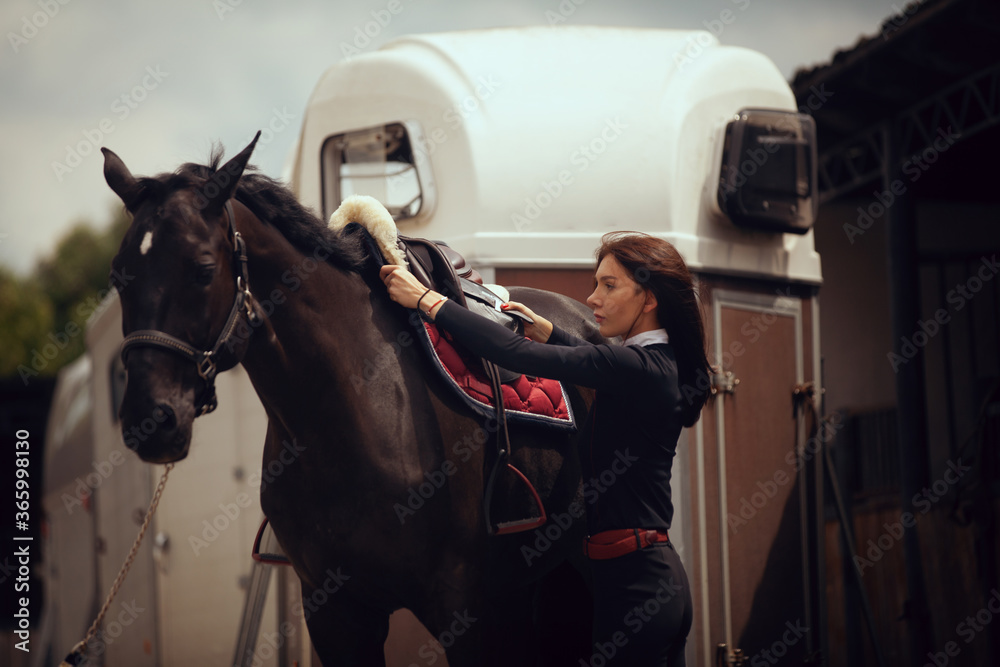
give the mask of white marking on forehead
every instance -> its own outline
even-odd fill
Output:
[[[152,246],[153,235],[153,231],[147,231],[144,236],[141,243],[140,248],[140,252],[143,256],[147,253]]]

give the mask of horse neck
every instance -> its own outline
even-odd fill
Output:
[[[304,253],[289,242],[278,229],[259,220],[247,209],[241,207],[239,230],[246,240],[250,289],[267,318],[253,330],[243,363],[263,403],[270,413],[283,417],[286,412],[308,408],[309,397],[320,400],[313,392],[328,391],[345,382],[351,360],[361,353],[360,342],[372,339],[375,332],[369,317],[357,317],[359,306],[382,307],[378,302],[388,299],[371,299],[371,288],[359,274],[337,268],[323,260],[324,252]],[[335,407],[351,415],[349,392],[340,391],[347,400],[337,402]]]

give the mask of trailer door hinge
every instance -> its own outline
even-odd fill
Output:
[[[734,394],[735,388],[741,381],[730,371],[723,372],[719,372],[712,375],[711,388],[710,387],[711,394],[715,395],[719,393]]]

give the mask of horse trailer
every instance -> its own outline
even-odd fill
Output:
[[[603,233],[614,230],[644,231],[675,244],[697,277],[706,319],[710,357],[720,370],[713,380],[717,394],[694,428],[682,434],[671,487],[677,510],[671,536],[687,568],[695,604],[695,623],[688,641],[688,663],[710,666],[719,656],[753,658],[796,628],[810,628],[782,647],[799,662],[823,649],[822,492],[816,449],[824,433],[810,399],[820,385],[818,290],[823,278],[811,228],[817,208],[814,125],[773,63],[761,53],[720,44],[709,32],[582,27],[536,27],[402,37],[371,53],[356,55],[326,71],[310,99],[286,174],[301,201],[327,217],[351,194],[374,195],[392,212],[402,235],[443,240],[461,253],[490,282],[550,289],[583,301],[593,287],[594,252]],[[823,104],[823,90],[805,106]]]
[[[710,32],[583,27],[540,27],[423,35],[396,39],[376,51],[354,54],[325,71],[310,99],[285,175],[297,197],[325,220],[349,194],[371,195],[386,205],[403,235],[444,240],[476,267],[487,282],[549,289],[582,301],[591,290],[595,250],[603,232],[639,230],[672,242],[696,274],[707,326],[714,396],[696,425],[681,436],[671,489],[676,508],[671,537],[689,573],[696,616],[687,647],[689,664],[714,665],[719,659],[752,658],[778,644],[798,663],[825,649],[819,445],[833,426],[821,420],[818,290],[823,278],[811,228],[816,213],[815,132],[774,64],[759,52],[721,45]],[[101,634],[105,665],[311,665],[312,658],[292,568],[254,563],[249,552],[262,516],[257,495],[266,418],[246,374],[240,366],[218,377],[219,410],[197,421],[189,457],[172,471],[156,516]],[[48,514],[46,636],[53,657],[82,638],[133,540],[162,468],[146,466],[125,448],[115,412],[122,389],[120,308],[113,297],[89,323],[86,358],[60,376],[48,442],[46,509]],[[393,615],[386,654],[390,666],[444,664],[428,632],[405,609]]]

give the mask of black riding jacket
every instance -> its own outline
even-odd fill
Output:
[[[586,418],[580,439],[588,530],[591,535],[608,529],[635,528],[668,530],[673,514],[669,482],[681,427],[681,396],[678,385],[678,373],[673,347],[666,342],[643,346],[594,345],[555,327],[546,345],[531,341],[454,303],[445,302],[438,311],[434,322],[448,331],[461,345],[511,371],[559,380],[596,389],[596,398]]]

